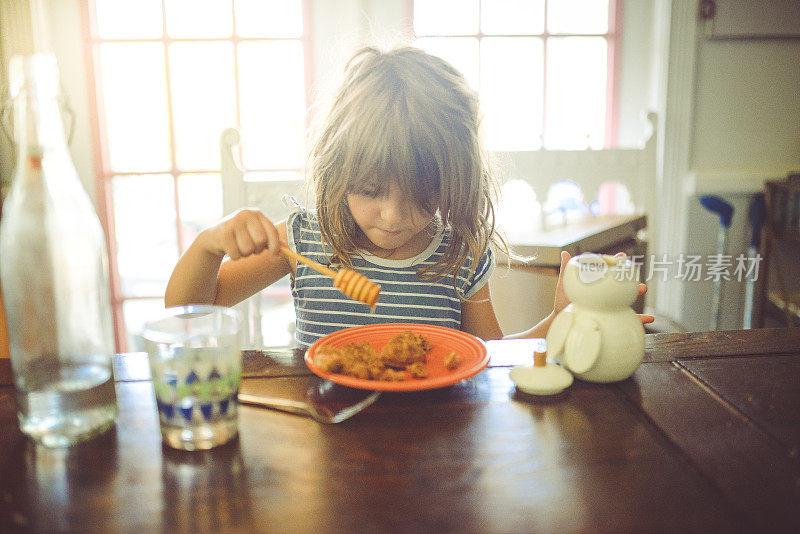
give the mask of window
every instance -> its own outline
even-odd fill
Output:
[[[167,280],[178,258],[201,229],[223,216],[219,150],[219,136],[225,128],[238,124],[242,131],[241,162],[245,170],[253,175],[300,179],[303,164],[308,88],[306,72],[310,50],[307,33],[307,4],[302,0],[88,0],[87,20],[97,111],[96,130],[101,151],[97,162],[100,198],[106,199],[104,224],[111,236],[112,297],[119,350],[136,350],[133,336],[146,318],[161,309]]]
[[[615,143],[615,56],[618,52],[618,22],[621,18],[617,0],[413,0],[413,26],[419,46],[448,60],[461,70],[475,89],[480,93],[487,147],[494,150],[579,149],[608,147]]]

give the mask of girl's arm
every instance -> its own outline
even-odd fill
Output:
[[[259,210],[242,210],[214,226],[202,231],[176,264],[167,286],[165,297],[166,307],[193,304],[213,304],[231,306],[245,299],[278,280],[291,271],[290,263],[280,252],[280,246],[287,243],[287,231],[285,221],[274,226]],[[231,261],[222,262],[225,255],[230,257]]]
[[[468,300],[462,302],[461,307],[461,330],[468,333],[485,340],[502,339],[503,335],[494,311],[489,288],[488,282],[480,289]]]
[[[561,262],[555,294],[554,307],[553,311],[545,318],[531,328],[525,331],[508,335],[503,338],[505,339],[538,338],[545,338],[550,326],[557,314],[570,303],[563,288],[563,275],[567,264],[570,259],[570,254],[565,251],[561,251]]]
[[[485,340],[527,338],[544,338],[556,314],[554,311],[540,322],[527,331],[504,336],[496,317],[490,295],[489,284],[487,283],[469,300],[462,303],[462,321],[461,330]]]
[[[504,336],[498,322],[492,305],[489,287],[489,283],[485,284],[476,294],[467,301],[462,303],[462,330],[485,340],[498,339],[540,338],[545,338],[550,325],[555,317],[569,302],[563,289],[563,274],[559,274],[553,312],[531,328],[525,331]],[[560,273],[563,273],[570,256],[567,252],[562,252]]]

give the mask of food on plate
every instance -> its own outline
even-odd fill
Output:
[[[409,377],[418,378],[425,378],[429,375],[426,368],[427,358],[433,347],[424,335],[404,330],[392,337],[385,346],[378,351],[368,342],[352,343],[338,347],[323,345],[317,348],[315,354],[315,363],[324,372],[340,374],[368,380],[393,381],[402,381]],[[459,363],[457,354],[451,353],[447,357],[456,360],[455,366],[446,368],[453,370]]]
[[[449,370],[453,370],[457,368],[461,363],[460,358],[455,352],[450,352],[444,359],[443,363],[444,363],[445,368]]]
[[[382,363],[376,350],[369,343],[364,342],[360,343],[351,343],[341,347],[321,346],[316,352],[316,364],[322,371],[356,377],[360,379],[390,381],[400,381],[405,379],[405,375],[401,371],[388,367]]]
[[[324,371],[333,373],[344,374],[364,379],[372,379],[379,371],[375,361],[376,351],[369,343],[352,343],[342,347],[321,346],[316,353],[316,364]]]
[[[432,346],[424,335],[420,334],[416,334],[410,331],[404,331],[393,336],[385,346],[380,350],[380,357],[386,366],[396,368],[404,368],[416,363],[425,363],[427,355],[432,349]]]
[[[427,378],[427,371],[424,363],[420,362],[416,362],[406,367],[406,370],[415,378]]]

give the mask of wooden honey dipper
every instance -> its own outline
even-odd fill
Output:
[[[285,246],[281,246],[281,252],[288,257],[304,264],[319,272],[324,275],[333,279],[334,286],[347,296],[353,299],[369,305],[374,311],[380,291],[380,286],[372,282],[362,275],[352,270],[343,268],[337,271],[328,268],[293,251]]]

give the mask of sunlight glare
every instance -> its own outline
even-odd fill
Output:
[[[178,199],[181,221],[183,222],[184,240],[186,244],[191,243],[200,231],[210,226],[223,217],[222,183],[220,174],[181,174],[178,179]]]
[[[155,175],[137,175],[115,176],[111,180],[114,206],[114,218],[117,246],[117,257],[122,293],[124,297],[164,295],[167,281],[178,258],[174,183],[171,174]]]
[[[185,170],[205,170],[218,169],[220,164],[219,147],[219,136],[223,130],[236,123],[233,63],[233,44],[228,42],[192,42],[188,43],[174,43],[169,47],[172,96],[177,166]]]
[[[240,76],[241,120],[243,155],[243,163],[246,168],[263,169],[267,168],[282,169],[298,168],[302,166],[304,155],[305,115],[305,91],[302,42],[294,41],[250,42],[241,43],[238,48]]]
[[[144,38],[157,38],[162,36],[162,7],[161,0],[141,0],[134,2],[127,0],[95,0],[95,8],[98,37],[105,39]]]
[[[543,45],[540,37],[495,37],[482,39],[481,48],[481,103],[484,114],[484,124],[487,148],[491,150],[534,150],[541,147],[543,82]]]
[[[608,23],[609,7],[608,0],[548,0],[547,28],[550,33],[557,34],[562,33],[585,34],[602,34],[608,32]]]
[[[170,37],[177,38],[188,38],[229,37],[232,33],[232,8],[230,0],[165,0],[167,31]]]
[[[541,229],[541,205],[538,201],[535,192],[529,183],[521,178],[507,181],[502,187],[501,198],[497,211],[497,224],[511,242],[524,242]]]
[[[607,64],[607,44],[605,39],[598,37],[565,37],[548,40],[547,59],[549,67],[547,81],[545,147],[552,149],[600,149],[604,147],[605,139]]]
[[[503,35],[522,34],[541,34],[544,29],[544,0],[498,0],[488,1],[484,0],[481,5],[481,31],[485,34]]]
[[[145,322],[152,320],[153,317],[157,317],[161,315],[165,309],[165,306],[163,297],[152,299],[139,299],[123,301],[122,305],[126,334],[127,344],[126,346],[128,351],[139,351],[143,352],[147,350],[142,339],[141,334]]]
[[[479,30],[479,0],[414,0],[414,30],[417,35],[463,35],[476,34]]]
[[[100,46],[100,59],[105,122],[111,170],[118,172],[163,171],[171,169],[171,163],[163,46],[158,43],[105,43]]]
[[[303,20],[302,5],[300,0],[234,0],[236,19],[236,34],[243,37],[270,37],[297,38],[302,36],[303,30]]]

